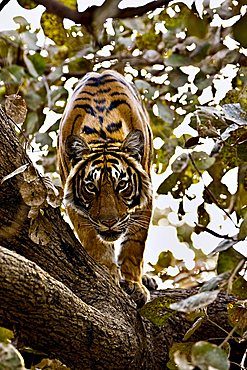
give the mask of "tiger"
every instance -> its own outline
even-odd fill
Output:
[[[92,258],[108,269],[114,279],[133,299],[138,307],[143,306],[149,298],[149,290],[142,284],[143,255],[152,212],[152,189],[150,172],[152,160],[152,133],[148,113],[134,84],[129,82],[118,72],[111,70],[107,70],[102,73],[89,72],[80,80],[75,88],[71,98],[67,104],[60,122],[58,145],[58,164],[62,186],[64,190],[64,202],[65,208],[82,245]],[[114,244],[117,239],[121,242],[120,252],[116,262]]]

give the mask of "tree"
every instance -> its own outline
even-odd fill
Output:
[[[118,9],[119,1],[105,1],[102,7],[93,6],[79,13],[74,2],[39,1],[27,2],[19,0],[20,5],[30,8],[42,3],[47,9],[41,17],[42,30],[52,41],[43,48],[37,46],[37,32],[30,31],[30,26],[24,18],[15,17],[19,30],[0,33],[0,56],[1,74],[0,96],[6,107],[0,110],[1,185],[0,200],[1,292],[0,325],[15,331],[15,340],[19,348],[28,347],[59,359],[68,366],[75,369],[120,368],[138,368],[145,369],[174,368],[227,369],[235,363],[244,365],[246,318],[246,282],[243,276],[246,257],[234,249],[246,240],[246,90],[245,25],[244,4],[225,1],[224,7],[212,9],[205,5],[203,12],[193,4],[192,9],[183,4],[169,6],[167,1],[153,1],[142,7]],[[185,204],[190,195],[190,186],[200,182],[206,172],[213,178],[212,182],[203,189],[201,204],[197,203],[198,220],[195,229],[185,224],[177,230],[180,238],[193,248],[191,233],[208,232],[223,239],[216,249],[219,254],[216,270],[219,275],[201,289],[162,291],[152,293],[155,299],[138,312],[133,302],[111,281],[111,277],[87,255],[61,216],[59,191],[50,180],[41,176],[33,166],[25,150],[27,146],[49,149],[48,155],[39,160],[47,172],[54,173],[55,148],[52,139],[58,127],[58,120],[39,133],[48,108],[54,112],[61,113],[67,98],[66,81],[73,77],[83,76],[88,70],[113,67],[132,77],[146,104],[152,120],[154,136],[161,139],[163,145],[154,151],[156,171],[164,172],[179,145],[186,150],[172,162],[172,172],[160,185],[158,193],[171,194],[178,204],[178,215],[182,222],[186,217]],[[194,271],[189,271],[169,253],[162,253],[153,269],[164,281],[169,276],[166,269],[169,264],[179,264],[179,276],[186,275],[184,286],[193,279],[199,279],[207,260],[198,255]],[[207,205],[214,203],[236,226],[236,236],[222,235],[207,227],[212,216],[207,212]],[[235,194],[230,193],[222,178],[231,168],[237,168],[238,180]],[[211,21],[216,15],[228,18],[239,13],[239,20],[231,27],[212,27]],[[185,133],[180,137],[175,136],[174,130],[181,127],[184,117],[191,117],[190,123],[194,130],[192,136]],[[198,144],[209,139],[215,143],[210,154],[198,149]],[[221,99],[218,86],[223,79],[233,88]],[[212,92],[209,106],[195,107],[203,100],[206,91]],[[65,29],[61,19],[65,16],[79,24]],[[230,35],[240,43],[232,50],[225,46]],[[25,105],[22,99],[12,95],[18,93],[24,98],[27,106],[27,117],[24,122]],[[226,286],[234,296],[229,297],[220,292]],[[156,212],[153,219],[157,222],[165,215]],[[173,302],[190,296],[189,300],[170,306]],[[223,345],[227,342],[231,346],[230,357]],[[188,311],[198,312],[192,317],[188,317]],[[186,343],[181,342],[185,335]]]

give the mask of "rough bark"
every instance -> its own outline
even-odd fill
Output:
[[[35,218],[30,215],[30,207],[20,191],[24,184],[32,189],[42,189],[46,187],[43,178],[37,174],[34,182],[26,180],[25,171],[6,180],[1,184],[0,203],[0,325],[15,329],[19,343],[44,352],[48,355],[58,358],[73,369],[164,369],[168,360],[168,352],[174,341],[179,342],[193,323],[183,314],[174,314],[159,326],[152,322],[152,314],[147,314],[151,320],[142,317],[131,300],[112,280],[106,271],[89,257],[75,237],[71,229],[61,216],[59,208],[54,208],[44,201]],[[0,107],[0,180],[24,164],[30,163],[29,170],[32,165],[16,134],[12,123]],[[226,331],[231,331],[227,323],[226,302],[233,300],[221,294],[217,302],[208,308],[209,318]],[[205,340],[209,338],[224,338],[226,333],[208,321],[196,331],[191,340]],[[159,311],[159,315],[167,315],[170,311],[166,304],[171,298],[174,300],[183,298],[191,293],[191,291],[172,291],[154,292],[153,298],[158,297],[164,308]],[[145,315],[154,302],[150,302],[141,312]],[[33,237],[34,225],[38,226]]]

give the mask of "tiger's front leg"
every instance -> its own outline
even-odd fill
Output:
[[[70,207],[68,207],[67,212],[70,218],[73,219],[73,225],[82,245],[90,256],[95,260],[105,267],[112,276],[115,282],[115,283],[119,285],[120,279],[120,273],[119,268],[116,263],[115,256],[114,243],[109,243],[103,242],[98,236],[96,231],[90,224],[87,218],[80,215],[76,212]]]
[[[131,296],[139,308],[146,303],[150,296],[148,289],[143,285],[142,280],[143,261],[143,257],[151,215],[152,203],[150,201],[146,209],[136,211],[132,217],[133,221],[128,230],[121,245],[121,250],[117,260],[121,270],[122,280],[121,285],[126,292]]]

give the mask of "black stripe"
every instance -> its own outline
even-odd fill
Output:
[[[82,90],[80,94],[86,94],[91,96],[95,96],[95,93],[93,92],[88,91],[84,90],[83,91]]]
[[[85,112],[93,116],[94,118],[96,115],[96,113],[94,109],[88,104],[78,104],[74,106],[74,109],[78,108],[82,108]]]
[[[107,125],[106,130],[110,133],[115,132],[121,129],[122,127],[122,121],[118,121],[120,122],[113,122]]]
[[[111,88],[106,88],[108,89],[101,89],[97,90],[97,94],[101,93],[104,94],[105,94],[111,91]]]
[[[82,134],[83,133],[87,135],[93,134],[96,133],[98,134],[98,131],[96,129],[85,125],[82,130]]]
[[[118,107],[118,106],[124,104],[122,105],[127,105],[131,110],[130,104],[126,102],[128,101],[124,100],[118,99],[120,100],[116,100],[112,101],[108,109],[108,113],[109,112]]]
[[[121,243],[121,245],[125,244],[129,242],[132,242],[137,243],[142,245],[146,243],[145,242],[138,239],[132,239],[129,238],[125,240]],[[130,261],[131,259],[131,257],[126,256],[126,259],[127,257]]]
[[[108,162],[113,164],[117,164],[118,166],[119,163],[120,162],[115,159],[111,158],[107,160],[109,161]]]
[[[96,105],[96,107],[95,107],[98,112],[103,113],[106,109],[106,107],[104,106]]]
[[[104,98],[102,99],[93,99],[96,104],[104,104],[106,101],[106,99]]]
[[[79,97],[74,100],[75,101],[91,101],[91,98],[87,97]]]
[[[93,161],[92,164],[93,166],[97,166],[97,165],[102,163],[102,160],[97,159]]]
[[[101,128],[99,133],[100,137],[104,139],[105,141],[107,138],[107,136],[104,130]]]
[[[123,95],[128,97],[128,94],[123,92],[113,92],[109,95],[112,96],[116,96]]]

